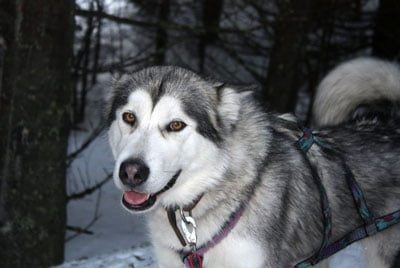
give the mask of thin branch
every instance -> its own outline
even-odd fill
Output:
[[[105,184],[112,178],[112,174],[107,174],[106,177],[94,185],[90,187],[84,189],[83,191],[72,194],[67,196],[67,202],[71,201],[72,200],[80,199],[86,196],[91,194],[102,187]]]
[[[249,73],[255,78],[258,82],[263,83],[265,79],[260,75],[257,72],[257,71],[248,66],[248,65],[245,60],[244,60],[239,56],[235,50],[231,48],[224,44],[225,43],[221,41],[217,43],[219,44],[218,45],[225,50],[227,54],[237,62]]]
[[[156,27],[159,25],[152,23],[135,20],[130,18],[125,18],[109,14],[108,13],[97,10],[98,11],[83,10],[85,9],[76,8],[75,11],[75,15],[86,17],[95,17],[107,19],[118,23],[127,24],[135,26],[146,27]]]
[[[75,11],[75,15],[86,17],[100,17],[118,23],[126,24],[134,26],[144,27],[151,28],[164,27],[172,30],[189,31],[193,33],[201,35],[205,33],[205,29],[202,27],[184,24],[180,24],[169,22],[164,21],[156,23],[147,22],[136,20],[129,18],[121,17],[109,14],[105,12],[97,11],[93,11],[76,8]],[[264,27],[260,25],[254,27],[239,29],[241,28],[221,28],[216,32],[221,33],[236,33],[241,34],[261,29]]]
[[[91,73],[92,77],[91,85],[92,83],[92,85],[96,84],[97,80],[97,69],[98,69],[100,53],[101,49],[102,25],[102,20],[99,16],[97,19],[97,25],[96,38],[94,50],[93,67],[94,72]],[[95,2],[96,4],[96,8],[99,12],[103,10],[102,2],[101,4],[100,0],[96,0]],[[88,72],[87,68],[85,72]]]
[[[74,159],[88,147],[101,133],[104,129],[105,128],[104,124],[101,124],[96,127],[88,138],[82,144],[77,150],[67,156],[67,166],[70,166]]]
[[[100,218],[99,211],[100,202],[101,198],[101,188],[97,197],[96,202],[94,213],[92,220],[88,223],[85,227],[81,228],[82,232],[76,233],[65,239],[65,243],[68,242],[77,237],[83,233],[85,234],[88,232],[94,233],[90,231],[89,232],[89,228],[93,226],[96,221]]]
[[[74,232],[80,234],[85,234],[91,235],[95,234],[91,231],[80,227],[67,225],[66,228],[66,230]]]

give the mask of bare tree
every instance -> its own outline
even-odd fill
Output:
[[[219,24],[223,6],[223,0],[204,0],[202,9],[202,23],[205,31],[200,32],[199,37],[198,51],[199,59],[199,68],[200,72],[203,72],[206,58],[206,50],[208,45],[215,43],[218,37]]]
[[[298,89],[302,71],[300,62],[304,59],[305,47],[307,43],[308,34],[312,21],[312,16],[314,9],[316,0],[291,0],[289,1],[278,1],[279,14],[276,19],[274,27],[275,31],[275,36],[274,43],[269,60],[269,65],[263,90],[264,100],[269,109],[279,112],[293,112],[295,107]]]
[[[155,41],[156,45],[155,60],[155,64],[163,64],[165,63],[165,59],[168,41],[168,36],[167,29],[164,27],[158,27],[156,31],[156,39]],[[160,2],[158,12],[158,22],[161,26],[163,22],[165,24],[168,20],[170,11],[170,0],[160,0]]]

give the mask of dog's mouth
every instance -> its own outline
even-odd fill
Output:
[[[135,191],[125,191],[122,197],[122,203],[127,209],[135,211],[143,211],[148,209],[152,207],[155,203],[157,199],[157,196],[165,192],[174,186],[175,183],[180,174],[181,170],[179,170],[169,181],[164,188],[157,192],[153,194],[137,192]]]

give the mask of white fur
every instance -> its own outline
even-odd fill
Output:
[[[317,126],[332,125],[336,125],[346,120],[351,111],[356,108],[359,104],[366,103],[376,100],[385,99],[395,101],[400,101],[400,70],[398,66],[390,62],[371,58],[359,58],[341,64],[332,71],[322,80],[317,89],[313,107],[313,118],[314,122]]]
[[[227,237],[219,244],[207,254],[204,260],[204,266],[212,268],[229,268],[233,267],[240,268],[246,268],[250,267],[255,268],[263,268],[267,265],[264,263],[266,252],[257,241],[250,240],[242,236],[237,236],[233,235]]]
[[[203,266],[209,268],[229,268],[233,267],[242,268],[247,268],[249,267],[256,268],[271,267],[264,262],[268,253],[259,242],[243,235],[244,229],[239,225],[218,244],[205,253]],[[162,223],[161,219],[168,220],[159,214],[150,218],[152,221],[149,221],[153,243],[159,264],[159,267],[168,268],[183,267],[182,262],[176,253],[180,245],[170,226]],[[206,237],[208,239],[202,239],[198,242],[201,244],[205,242],[209,239],[210,234],[215,233],[215,230],[220,228],[219,224],[206,219],[199,224],[198,237],[202,238]]]

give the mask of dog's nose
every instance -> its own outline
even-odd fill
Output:
[[[133,188],[141,184],[147,180],[149,173],[150,172],[148,167],[142,160],[138,159],[128,159],[121,163],[119,172],[119,176],[122,183],[125,185]]]

